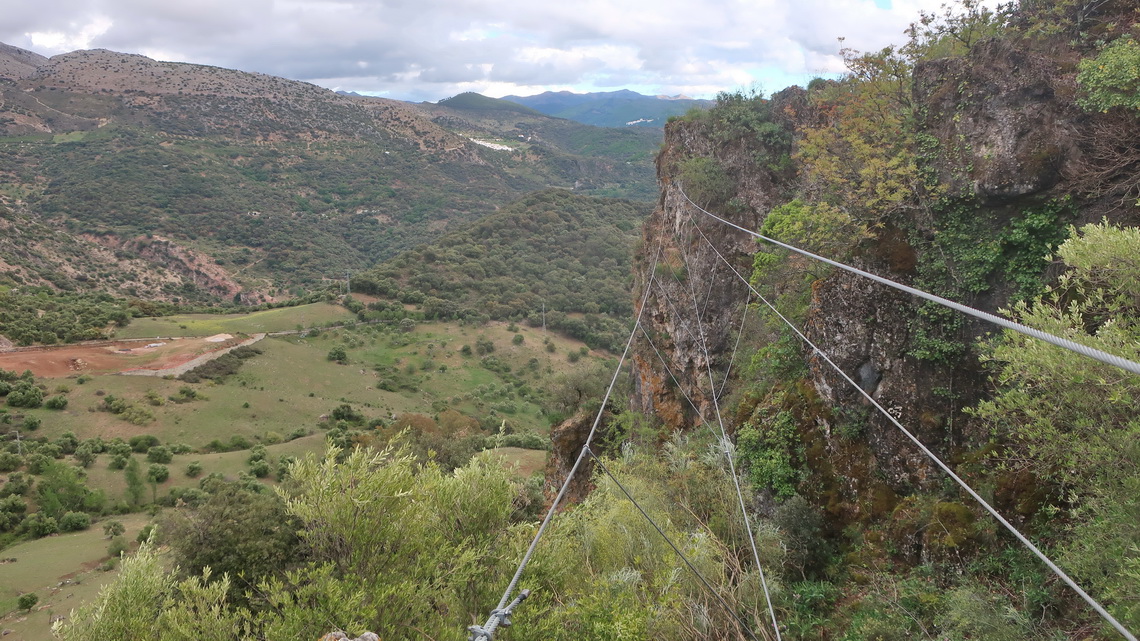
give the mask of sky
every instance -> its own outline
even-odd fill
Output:
[[[866,51],[905,41],[904,30],[922,11],[936,11],[943,0],[535,0],[295,0],[7,0],[0,26],[0,42],[50,56],[79,49],[103,48],[168,61],[196,63],[264,73],[310,82],[327,88],[412,101],[436,101],[468,90],[495,97],[566,90],[578,92],[629,89],[647,94],[712,98],[719,91],[756,87],[768,94],[818,76],[833,77],[843,71],[840,45]]]

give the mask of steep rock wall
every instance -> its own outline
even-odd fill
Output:
[[[851,261],[857,266],[907,284],[915,282],[922,261],[949,260],[933,241],[949,223],[944,203],[957,203],[987,222],[976,233],[998,235],[1031,208],[1075,192],[1072,176],[1098,117],[1081,113],[1073,103],[1072,64],[997,41],[976,46],[968,57],[924,62],[915,71],[911,99],[918,117],[918,138],[926,147],[920,160],[939,186],[929,194],[916,194],[911,220],[891,221],[875,230],[876,238],[861,244]],[[653,414],[669,429],[690,429],[714,416],[708,369],[718,387],[730,360],[735,358],[734,372],[770,337],[746,334],[741,354],[733,354],[746,289],[702,237],[702,232],[741,274],[749,275],[757,244],[746,235],[698,213],[682,194],[680,165],[685,158],[713,157],[733,180],[735,198],[717,211],[743,227],[757,230],[770,210],[803,189],[792,172],[778,173],[759,165],[747,144],[729,143],[698,123],[681,121],[670,124],[657,166],[662,195],[644,230],[644,242],[635,266],[635,297],[651,287],[642,324],[654,343],[640,339],[633,356],[634,408]],[[813,285],[805,332],[847,374],[946,461],[952,459],[967,439],[981,440],[960,410],[985,394],[987,380],[970,344],[993,328],[969,319],[953,333],[966,349],[949,362],[914,357],[918,303],[908,295],[843,272],[833,271]],[[801,489],[843,521],[887,513],[901,494],[936,487],[944,478],[931,462],[822,360],[806,351],[813,409],[799,412],[808,480]],[[775,121],[792,130],[819,124],[804,91],[792,89],[772,97]],[[963,301],[992,312],[1008,304],[1013,289],[996,270],[980,290]],[[1103,208],[1087,205],[1057,226],[1101,215]],[[866,415],[858,429],[837,433],[850,410]],[[749,382],[730,377],[724,397],[747,386]],[[747,408],[737,409],[727,428],[748,417]],[[656,256],[662,266],[651,268]]]
[[[722,145],[713,141],[705,123],[675,120],[666,127],[665,143],[656,163],[661,192],[657,207],[643,226],[642,247],[635,258],[634,291],[638,302],[649,288],[641,323],[644,333],[638,335],[631,358],[634,381],[633,408],[655,416],[670,430],[686,430],[706,421],[715,425],[717,413],[711,388],[721,388],[732,353],[749,289],[733,272],[749,277],[756,240],[705,215],[688,199],[680,167],[686,158],[713,157],[734,183],[733,222],[750,229],[758,228],[766,212],[786,195],[787,177],[755,165],[755,150],[746,144]],[[786,92],[781,102],[791,105],[802,97],[802,89]]]

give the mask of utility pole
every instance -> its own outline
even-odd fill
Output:
[[[544,336],[546,333],[545,309],[545,303],[543,300],[542,307],[542,320],[543,330]]]
[[[351,292],[350,285],[350,280],[351,272],[346,270],[346,281],[345,294],[349,296]]]
[[[20,440],[20,435],[18,430],[13,429],[10,433],[15,434],[15,439],[17,443],[18,449],[18,453],[23,457],[22,444]]]

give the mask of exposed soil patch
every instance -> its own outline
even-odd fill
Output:
[[[117,373],[129,370],[161,370],[176,367],[203,355],[224,350],[243,342],[243,337],[231,337],[219,340],[218,336],[206,338],[165,338],[148,341],[114,341],[92,345],[71,345],[55,347],[47,347],[0,353],[0,368],[21,372],[29,368],[37,377],[60,378],[82,374],[104,374]]]

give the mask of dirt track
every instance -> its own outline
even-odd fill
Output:
[[[235,344],[195,357],[190,360],[175,366],[158,369],[148,367],[121,371],[120,374],[127,375],[152,376],[160,377],[169,375],[177,377],[205,363],[215,359],[237,348],[253,344],[266,337],[265,332],[254,335],[250,338]]]

